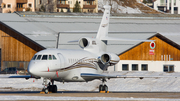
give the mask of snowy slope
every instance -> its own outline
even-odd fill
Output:
[[[172,77],[173,78],[145,78],[141,80],[137,78],[130,78],[122,79],[124,78],[112,79],[108,80],[107,84],[109,88],[109,91],[159,91],[176,92],[180,92],[180,84],[179,86],[180,81],[180,77],[176,78]],[[17,79],[7,78],[9,79],[0,78],[1,83],[0,84],[0,91],[11,90],[20,91],[18,90],[29,91],[40,91],[43,87],[42,82],[43,80],[41,79],[37,80],[31,79],[27,80],[23,79]],[[65,91],[63,90],[70,91],[98,91],[98,87],[101,83],[101,81],[97,80],[93,80],[95,81],[87,82],[89,83],[83,82],[68,83],[62,84],[64,83],[55,82],[55,83],[58,87],[59,92],[60,91]],[[118,74],[135,75],[178,75],[179,77],[180,73],[176,72],[177,73],[168,73],[150,72],[117,72]],[[0,76],[4,76],[2,75],[0,75]]]
[[[111,13],[123,13],[134,14],[141,13],[156,14],[160,14],[164,12],[157,11],[152,8],[149,7],[141,2],[140,2],[136,0],[98,0],[98,8],[99,12],[104,11],[103,6],[107,4],[111,6],[112,6],[111,11]]]
[[[118,3],[112,0],[110,5],[112,5],[111,13],[142,13],[138,8],[134,9],[130,7],[125,6],[127,7],[125,7],[121,5],[117,4]],[[106,0],[98,0],[98,10],[104,11],[103,6],[107,4],[108,4],[110,3]]]

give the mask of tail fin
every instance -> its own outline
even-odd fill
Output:
[[[104,6],[105,9],[102,19],[101,23],[99,27],[99,28],[96,38],[99,42],[99,46],[98,44],[99,48],[99,52],[106,52],[107,40],[101,40],[105,37],[108,37],[109,21],[110,19],[110,10],[111,6],[107,5]]]
[[[100,24],[98,32],[96,38],[97,39],[101,40],[102,38],[107,36],[108,34],[109,25],[110,15],[110,10],[111,6],[107,5],[104,6],[105,9],[102,20],[101,19],[101,24]]]

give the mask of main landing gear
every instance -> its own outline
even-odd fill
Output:
[[[103,79],[102,78],[102,83],[103,84],[99,85],[99,91],[100,93],[103,92],[107,93],[108,91],[108,87],[104,82],[107,80]]]
[[[47,84],[47,79],[43,79],[43,83],[44,87],[42,90],[42,92],[44,92],[46,94],[50,93],[48,92],[57,93],[57,87],[58,86],[54,85],[54,80],[50,80],[52,81]],[[52,82],[52,86],[51,84]]]

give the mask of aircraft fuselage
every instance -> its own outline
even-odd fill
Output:
[[[98,73],[102,72],[97,63],[98,62],[97,55],[84,50],[69,50],[51,49],[45,49],[35,54],[33,58],[30,62],[28,67],[28,71],[31,75],[44,78],[53,79],[57,81],[64,82],[83,82],[91,80],[89,77],[89,79],[85,79],[80,76],[81,73]]]

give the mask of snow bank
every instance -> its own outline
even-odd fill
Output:
[[[173,92],[180,92],[180,84],[179,86],[180,81],[180,77],[174,78],[176,77],[169,77],[167,78],[145,78],[141,80],[142,79],[134,78],[128,78],[124,79],[124,78],[113,79],[107,80],[106,84],[108,85],[109,89],[109,91],[154,91]],[[39,91],[43,88],[42,81],[44,80],[40,79],[39,80],[31,79],[27,80],[18,78],[18,79],[9,78],[5,79],[6,78],[0,78],[1,83],[0,84],[0,89],[1,91],[8,90],[14,90],[19,91],[17,90],[26,91]],[[101,83],[101,81],[99,80],[95,80],[87,83],[85,82],[75,82],[67,83],[65,82],[64,84],[59,82],[55,82],[55,83],[58,87],[58,90],[61,91],[98,91],[98,87]],[[162,75],[160,76],[165,75],[180,76],[180,73],[177,72],[175,73],[149,72],[116,72],[116,74],[121,75]]]

